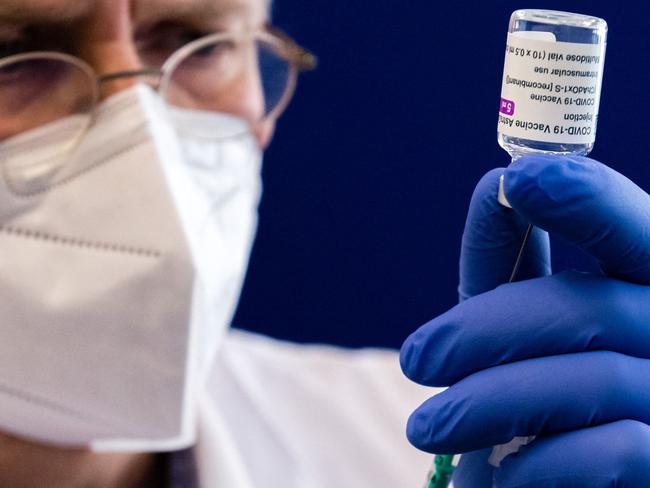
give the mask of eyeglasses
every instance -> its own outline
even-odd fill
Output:
[[[58,52],[40,51],[23,53],[0,59],[0,141],[21,133],[67,117],[81,115],[80,120],[91,121],[100,99],[101,85],[122,78],[137,77],[154,87],[168,106],[185,109],[227,113],[241,117],[241,97],[249,97],[254,107],[254,123],[279,117],[294,94],[298,72],[315,68],[316,58],[278,30],[270,27],[263,30],[245,33],[217,33],[204,36],[190,42],[176,50],[141,46],[139,53],[146,68],[99,75],[84,61],[74,56]]]

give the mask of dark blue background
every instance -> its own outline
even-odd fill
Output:
[[[320,69],[303,77],[292,105],[281,120],[274,143],[267,153],[264,171],[265,194],[261,209],[261,221],[247,280],[235,321],[237,326],[296,341],[325,342],[354,346],[371,345],[397,347],[413,329],[456,303],[457,267],[460,239],[469,198],[476,182],[489,168],[508,164],[508,157],[496,144],[496,123],[506,31],[510,12],[521,7],[547,8],[591,14],[605,18],[609,24],[609,39],[597,144],[592,156],[625,173],[648,191],[650,182],[650,8],[646,2],[600,1],[539,1],[532,5],[509,1],[476,2],[415,0],[276,0],[274,21],[319,56]],[[588,266],[585,256],[554,242],[554,263],[557,268]]]

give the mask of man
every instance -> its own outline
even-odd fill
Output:
[[[411,486],[421,484],[431,458],[408,447],[402,431],[409,408],[425,394],[401,376],[396,355],[385,351],[352,352],[317,346],[300,347],[226,329],[235,305],[256,221],[261,150],[270,142],[276,120],[291,95],[297,69],[310,66],[310,55],[267,25],[268,6],[264,0],[0,0],[0,155],[3,171],[0,186],[1,308],[0,335],[0,487],[208,487],[308,487]]]
[[[406,447],[401,428],[407,412],[426,393],[413,388],[398,374],[395,354],[380,351],[348,352],[325,347],[298,347],[240,333],[226,333],[247,258],[259,194],[260,149],[270,142],[275,121],[290,97],[296,68],[307,67],[309,56],[282,35],[265,27],[267,5],[260,0],[117,0],[1,0],[0,9],[4,52],[0,61],[1,158],[0,349],[0,486],[97,487],[162,486],[245,487],[418,486],[430,459]],[[455,480],[457,486],[643,486],[647,477],[647,308],[649,203],[646,193],[597,162],[577,158],[558,166],[543,158],[524,158],[508,169],[489,173],[476,190],[464,239],[459,307],[422,328],[403,346],[402,365],[408,376],[427,385],[454,385],[422,406],[409,422],[408,436],[418,447],[437,452],[466,452]],[[564,274],[493,289],[504,279],[526,222],[560,233],[600,259],[608,276]],[[545,233],[535,233],[519,279],[549,274]],[[489,459],[493,446],[529,434],[540,436],[516,455]],[[506,194],[516,212],[496,206],[498,178],[505,170]]]

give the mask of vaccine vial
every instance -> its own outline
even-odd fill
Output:
[[[607,36],[607,24],[603,19],[585,15],[547,10],[516,10],[510,18],[506,48],[498,125],[498,139],[500,146],[514,158],[527,153],[542,153],[564,155],[587,155],[592,149],[595,141]]]
[[[518,10],[511,15],[507,40],[498,125],[498,139],[500,146],[514,158],[530,153],[585,156],[590,153],[595,143],[607,34],[607,23],[602,19],[586,15],[547,10]],[[535,437],[516,437],[511,442],[494,447],[488,461],[493,466],[498,467],[505,456],[519,451],[520,447],[532,441]],[[498,200],[501,204],[511,208],[504,192],[504,176],[500,177]],[[515,276],[521,254],[533,228],[529,224],[511,279]]]

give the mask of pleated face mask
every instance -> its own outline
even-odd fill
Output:
[[[63,446],[88,446],[97,451],[156,451],[183,448],[194,442],[197,402],[205,374],[234,313],[256,225],[260,186],[261,153],[245,122],[225,114],[169,110],[149,87],[137,86],[105,100],[82,137],[68,148],[70,121],[65,119],[0,142],[0,409],[0,431],[36,441]],[[211,135],[230,132],[237,136],[215,138]]]

